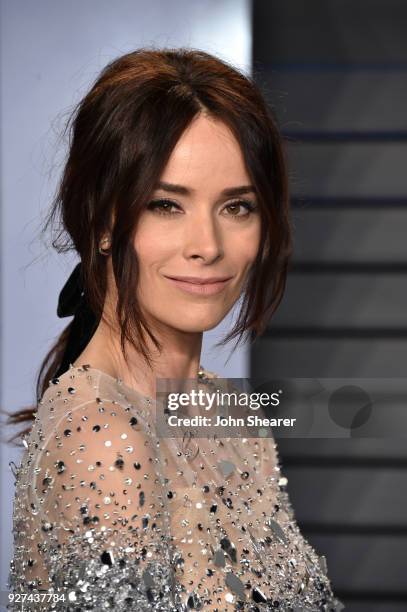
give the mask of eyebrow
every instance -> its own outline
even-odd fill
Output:
[[[156,189],[160,189],[172,193],[176,193],[182,195],[190,195],[195,191],[193,190],[181,185],[175,184],[159,181],[157,184]],[[255,193],[255,188],[251,185],[242,185],[244,186],[233,187],[224,189],[221,193],[222,196],[236,196],[245,194],[250,193]]]

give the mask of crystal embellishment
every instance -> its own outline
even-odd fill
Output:
[[[325,557],[318,555],[299,531],[287,492],[287,479],[281,474],[276,445],[273,438],[255,439],[242,434],[241,438],[207,438],[190,441],[181,449],[170,440],[157,437],[156,423],[157,402],[146,402],[142,395],[88,364],[78,367],[71,366],[69,370],[51,381],[39,403],[32,429],[25,440],[20,466],[10,465],[16,480],[13,513],[14,552],[9,573],[10,593],[66,593],[65,602],[56,599],[36,604],[36,611],[129,610],[148,612],[186,612],[190,610],[264,612],[275,609],[285,612],[339,612],[343,607],[332,591]],[[217,376],[200,366],[198,374],[199,383],[217,389]],[[9,602],[8,610],[18,612],[22,604]]]

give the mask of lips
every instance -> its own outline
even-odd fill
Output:
[[[206,284],[210,284],[219,282],[223,282],[230,279],[232,277],[212,277],[204,278],[200,277],[184,276],[166,276],[173,280],[177,280],[190,283],[203,285]]]
[[[211,277],[206,279],[199,277],[173,277],[165,276],[169,281],[178,288],[186,292],[193,294],[204,296],[214,295],[224,290],[231,277]]]

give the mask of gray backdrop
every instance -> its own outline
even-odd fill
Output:
[[[295,250],[284,299],[277,314],[251,352],[251,371],[258,377],[338,378],[365,379],[400,378],[405,389],[407,356],[407,248],[407,189],[406,172],[407,134],[407,3],[403,0],[312,0],[254,1],[252,71],[276,111],[288,144]],[[397,421],[400,437],[381,438],[361,438],[356,426],[351,439],[279,440],[279,448],[291,498],[302,533],[327,558],[329,574],[337,595],[345,602],[347,612],[399,612],[407,610],[407,584],[404,558],[407,544],[407,434],[403,426],[406,404],[405,393]],[[390,400],[391,410],[381,410],[385,422],[398,404]]]

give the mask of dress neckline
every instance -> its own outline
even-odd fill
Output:
[[[67,372],[68,373],[73,370],[78,370],[83,372],[87,372],[92,371],[99,375],[99,379],[103,377],[109,380],[121,389],[126,393],[130,395],[134,395],[144,400],[151,404],[156,404],[156,400],[142,393],[134,388],[127,385],[119,378],[117,378],[99,369],[94,367],[90,364],[82,364],[75,366],[71,364]],[[198,375],[198,380],[203,380],[207,377],[208,373],[204,367],[200,364]]]

